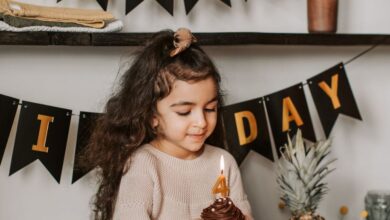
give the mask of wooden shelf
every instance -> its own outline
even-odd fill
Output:
[[[297,33],[272,33],[238,32],[231,32],[223,33],[220,32],[216,33],[194,33],[201,45],[252,45],[256,44],[265,45],[327,45],[343,46],[370,45],[380,43],[384,45],[390,45],[390,35],[384,34],[319,34]],[[142,45],[146,39],[149,39],[153,33],[78,33],[56,32],[0,32],[0,45],[35,45],[39,46],[46,45],[85,46],[135,46]]]

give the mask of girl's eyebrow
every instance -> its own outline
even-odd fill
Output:
[[[182,106],[186,106],[191,105],[189,106],[195,105],[195,103],[186,101],[180,101],[176,103],[170,105],[170,107]],[[218,97],[214,97],[214,98],[207,102],[206,104],[208,104],[214,102],[218,100]]]

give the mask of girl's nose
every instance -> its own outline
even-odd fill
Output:
[[[203,112],[199,112],[201,113],[196,114],[196,117],[194,121],[195,126],[201,128],[205,128],[207,124],[207,121],[204,113]]]

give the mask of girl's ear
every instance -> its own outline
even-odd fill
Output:
[[[153,116],[152,121],[152,126],[153,128],[157,128],[159,124],[159,122],[157,116]]]

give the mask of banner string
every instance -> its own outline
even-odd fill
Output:
[[[387,40],[387,36],[385,37],[384,37],[376,43],[367,49],[358,54],[345,62],[343,62],[345,66],[346,66],[353,61],[369,52],[374,49],[380,45],[386,40]],[[301,83],[305,86],[307,85],[307,82],[303,82],[305,83]]]
[[[367,53],[374,49],[378,46],[382,44],[387,38],[388,37],[383,37],[379,42],[373,45],[369,48],[365,50],[348,60],[349,61],[344,62],[345,66],[346,65],[350,63],[361,56],[362,56]]]
[[[78,116],[79,118],[80,115],[72,113],[71,116]],[[17,105],[22,106],[22,102],[18,102]],[[16,103],[13,104],[16,105]]]

